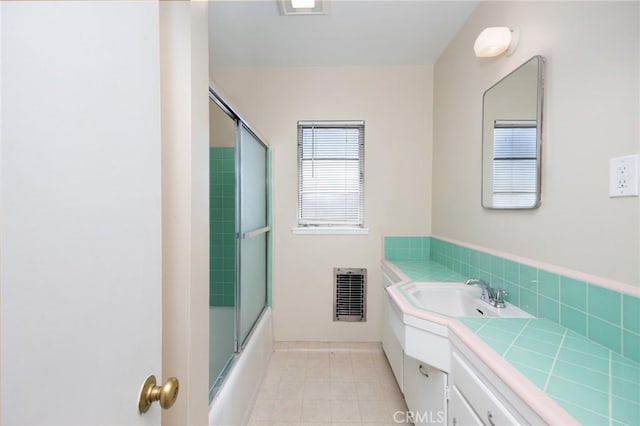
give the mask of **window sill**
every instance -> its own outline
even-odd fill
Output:
[[[368,235],[369,231],[369,228],[351,227],[296,227],[292,229],[292,234],[297,235]]]

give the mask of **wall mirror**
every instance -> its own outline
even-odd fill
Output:
[[[482,163],[482,207],[493,209],[536,209],[540,203],[541,180],[540,171],[544,57],[534,56],[487,90],[483,96]]]

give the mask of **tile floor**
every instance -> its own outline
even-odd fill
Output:
[[[278,342],[270,362],[267,373],[253,410],[250,422],[251,426],[272,426],[276,425],[291,426],[335,426],[394,425],[402,424],[406,414],[407,408],[385,356],[379,343]]]

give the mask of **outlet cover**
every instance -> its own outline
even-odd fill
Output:
[[[639,192],[638,165],[638,155],[629,155],[610,159],[609,176],[609,197],[617,197],[638,196]]]

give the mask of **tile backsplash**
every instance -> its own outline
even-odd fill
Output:
[[[384,244],[384,258],[390,260],[430,260],[431,237],[385,237]]]
[[[621,293],[587,282],[578,280],[477,250],[432,237],[384,237],[384,255],[387,260],[415,261],[426,260],[434,261],[464,276],[481,278],[492,286],[506,288],[509,292],[508,301],[537,317],[546,318],[585,336],[628,358],[640,362],[640,299],[631,295]]]

